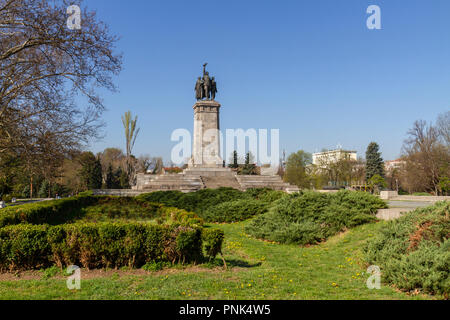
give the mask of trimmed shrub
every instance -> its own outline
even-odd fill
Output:
[[[90,221],[94,222],[101,221],[108,221],[114,219],[122,220],[139,219],[147,219],[145,220],[153,219],[161,215],[161,212],[163,208],[163,204],[139,201],[131,197],[98,197],[96,203],[83,209],[82,219],[85,221]]]
[[[1,200],[7,203],[11,203],[12,202],[12,198],[14,198],[10,195],[3,195],[1,199],[3,199]]]
[[[150,193],[142,194],[136,197],[136,199],[145,202],[159,203],[169,207],[173,207],[182,208],[179,206],[177,206],[179,199],[183,198],[185,194],[180,191],[157,191]]]
[[[246,228],[246,232],[255,237],[283,243],[288,243],[304,245],[318,243],[337,233],[362,224],[376,221],[374,215],[378,209],[386,207],[386,203],[372,195],[360,192],[341,191],[334,194],[327,194],[309,191],[285,196],[276,201],[268,212],[255,218]]]
[[[162,204],[149,202],[130,197],[94,196],[88,194],[84,194],[79,196],[65,199],[41,202],[6,208],[0,211],[0,227],[22,223],[59,225],[58,224],[75,222],[77,220],[82,220],[88,222],[107,222],[113,220],[123,221],[128,220],[147,220],[156,219],[159,224],[172,223],[199,225],[203,225],[203,220],[194,213],[185,210],[174,208],[167,208]]]
[[[255,188],[251,189],[247,189],[245,193],[249,195],[253,198],[267,203],[272,203],[287,195],[284,191],[279,191],[273,190],[269,188]]]
[[[204,254],[211,260],[215,258],[217,254],[222,253],[222,247],[224,239],[224,234],[222,230],[216,229],[210,229],[204,228],[201,235],[202,237]]]
[[[374,196],[370,193],[362,192],[341,191],[330,195],[333,202],[343,206],[350,209],[356,209],[359,213],[376,215],[378,210],[388,208],[387,203],[378,197]]]
[[[168,206],[195,212],[201,217],[203,217],[203,213],[210,208],[221,203],[241,199],[251,199],[250,195],[238,190],[231,188],[221,188],[217,189],[203,189],[196,192],[188,193],[184,193],[177,191],[167,191],[155,192],[141,195],[135,198],[143,201],[161,203]]]
[[[202,228],[176,225],[170,226],[166,225],[162,226],[139,223],[78,223],[55,226],[43,225],[20,225],[10,226],[0,229],[0,270],[24,270],[48,267],[55,264],[61,267],[69,265],[79,265],[89,269],[93,268],[112,267],[118,268],[123,266],[140,267],[148,263],[157,262],[183,263],[201,261],[203,248],[207,248],[206,253],[209,257],[216,253],[221,251],[222,241],[212,241],[224,233],[220,231],[210,231],[209,235],[202,237]]]
[[[220,204],[212,207],[205,211],[202,216],[206,221],[210,222],[227,223],[241,221],[245,220],[257,215],[261,214],[267,211],[268,205],[261,201],[249,199],[244,200],[238,200],[226,202]]]
[[[184,225],[193,225],[202,226],[204,222],[203,223],[203,219],[198,217],[194,212],[190,212],[182,209],[174,208],[169,208],[161,207],[160,214],[158,222],[161,224],[165,223],[170,224],[174,223]]]
[[[40,268],[48,266],[48,257],[50,253],[50,246],[47,240],[47,234],[48,226],[19,225],[0,229],[0,269],[4,271],[9,270],[27,269]]]
[[[407,291],[420,290],[433,294],[442,294],[448,297],[450,290],[450,201],[438,203],[426,208],[421,208],[407,214],[396,220],[387,222],[380,230],[378,234],[365,245],[364,249],[366,261],[368,264],[381,266],[383,281],[394,285],[399,288]]]
[[[9,225],[14,225],[22,223],[39,224],[48,224],[55,225],[68,222],[82,217],[83,213],[81,209],[90,205],[97,203],[99,197],[96,197],[88,195],[83,195],[76,197],[58,200],[27,204],[5,208],[0,211],[0,228]]]

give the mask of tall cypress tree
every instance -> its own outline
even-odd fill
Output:
[[[369,181],[373,176],[378,174],[380,176],[384,178],[384,162],[381,156],[381,152],[379,152],[379,146],[376,142],[371,142],[368,147],[366,153],[366,181]]]
[[[238,155],[237,151],[233,151],[232,156],[232,163],[229,164],[230,169],[231,168],[234,168],[235,169],[239,167],[238,160]]]
[[[102,167],[99,158],[96,158],[92,152],[85,152],[81,154],[79,159],[81,166],[80,175],[84,184],[85,188],[89,190],[96,189],[100,189],[102,186]]]
[[[107,170],[105,185],[106,183],[106,189],[114,189],[115,184],[114,181],[114,175],[113,168],[111,164],[112,163],[110,163]]]
[[[101,162],[99,157],[98,156],[94,164],[92,175],[92,180],[91,185],[92,189],[100,189],[102,188],[103,180],[102,171],[102,167]]]

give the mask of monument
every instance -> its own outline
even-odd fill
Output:
[[[195,86],[196,97],[197,101],[193,107],[194,111],[194,120],[193,151],[191,159],[189,163],[189,168],[219,168],[223,167],[223,161],[220,157],[220,118],[219,116],[221,104],[214,100],[217,92],[217,85],[214,77],[210,78],[209,74],[206,70],[207,62],[203,66],[203,77],[199,77]]]
[[[241,190],[246,190],[252,188],[271,188],[275,190],[282,190],[290,193],[298,191],[297,187],[284,182],[277,174],[261,176],[249,175],[238,175],[229,168],[224,167],[225,162],[220,156],[220,112],[221,104],[215,100],[218,91],[215,77],[211,77],[206,69],[208,64],[206,62],[203,66],[203,75],[197,78],[194,89],[196,101],[193,107],[194,113],[193,151],[187,167],[181,174],[171,174],[155,175],[140,173],[136,179],[137,183],[133,192],[140,193],[165,190],[179,190],[185,192],[190,192],[205,188],[229,187]]]

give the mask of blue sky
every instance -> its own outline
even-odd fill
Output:
[[[288,154],[301,149],[312,152],[341,145],[345,148],[357,150],[362,157],[370,141],[379,142],[384,159],[389,160],[398,157],[408,129],[419,119],[434,121],[438,115],[450,109],[450,27],[448,23],[450,0],[399,1],[329,0],[264,1],[242,0],[213,1],[85,0],[84,5],[97,11],[99,18],[108,24],[112,32],[122,37],[116,49],[124,54],[124,71],[115,79],[120,91],[114,94],[106,92],[103,96],[107,110],[104,115],[106,138],[89,146],[96,153],[107,147],[124,148],[125,143],[120,117],[128,109],[139,116],[140,135],[136,142],[134,153],[161,156],[168,161],[174,142],[169,141],[172,131],[178,128],[193,129],[194,80],[201,75],[203,62],[209,62],[209,72],[217,78],[219,92],[216,99],[222,104],[221,128],[251,128],[280,129],[280,145]],[[373,3],[381,8],[382,30],[367,30],[367,7]]]

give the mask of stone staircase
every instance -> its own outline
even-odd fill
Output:
[[[219,176],[221,177],[203,176],[201,177],[204,184],[206,188],[213,189],[217,189],[223,187],[228,187],[233,188],[239,190],[241,190],[241,186],[234,175],[230,176]]]
[[[135,189],[149,192],[155,191],[159,191],[178,190],[184,192],[193,192],[205,188],[205,186],[200,176],[180,174],[154,175],[138,175],[137,182]]]
[[[134,188],[134,190],[145,192],[175,190],[179,190],[183,192],[193,192],[205,188],[216,189],[222,187],[229,187],[244,191],[251,188],[270,188],[274,190],[280,190],[289,193],[299,192],[298,187],[285,183],[279,175],[269,176],[247,176],[236,175],[233,171],[228,168],[190,168],[179,174],[156,175],[138,174],[137,179],[137,184]]]
[[[184,174],[188,176],[190,175],[206,177],[234,177],[235,173],[229,168],[218,167],[206,168],[205,167],[201,168],[197,168],[193,167],[195,168],[189,168],[184,170],[183,173]]]
[[[291,193],[298,192],[299,188],[283,181],[279,175],[270,176],[244,175],[237,175],[236,178],[240,185],[242,190],[245,190],[253,188],[270,188],[274,190],[278,190],[285,191]]]

